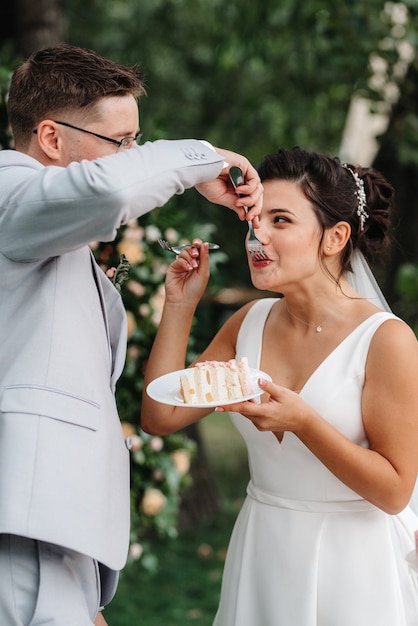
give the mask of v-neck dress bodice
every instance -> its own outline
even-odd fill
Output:
[[[418,626],[418,575],[407,565],[406,556],[414,550],[414,530],[418,530],[418,518],[408,509],[396,516],[390,516],[359,496],[334,476],[293,433],[285,432],[281,444],[271,432],[259,432],[251,422],[238,413],[229,416],[247,444],[250,474],[247,496],[234,528],[225,567],[220,604],[214,626]],[[369,447],[361,416],[361,401],[367,355],[372,337],[379,326],[394,315],[382,311],[371,316],[351,332],[322,362],[305,383],[300,395],[330,423],[358,445]],[[250,367],[259,368],[264,325],[275,299],[269,297],[254,304],[243,321],[237,341],[237,358],[247,355]]]

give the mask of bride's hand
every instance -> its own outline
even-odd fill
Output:
[[[199,239],[193,239],[192,243],[194,247],[188,247],[183,250],[170,265],[168,269],[165,282],[166,296],[166,301],[170,303],[183,303],[196,304],[202,296],[206,288],[210,274],[208,245]]]
[[[217,407],[216,410],[237,412],[252,421],[256,428],[260,431],[270,431],[274,433],[281,433],[285,431],[290,431],[296,433],[302,429],[313,410],[300,397],[296,392],[263,379],[259,379],[258,384],[268,395],[260,404],[253,401],[248,401],[236,403],[226,406]]]

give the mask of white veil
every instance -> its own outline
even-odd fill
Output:
[[[360,296],[368,300],[383,310],[388,312],[392,312],[371,270],[362,253],[356,248],[351,258],[351,265],[354,272],[348,272],[345,274],[345,278],[354,289],[358,292]]]
[[[346,272],[345,277],[349,283],[360,295],[385,311],[392,312],[390,307],[385,298],[370,268],[363,255],[357,248],[353,254],[351,260],[351,265],[354,272]],[[418,515],[418,478],[410,502],[410,506],[414,512]]]

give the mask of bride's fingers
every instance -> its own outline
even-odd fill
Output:
[[[199,265],[198,260],[189,254],[185,255],[183,250],[182,253],[176,257],[176,260],[172,264],[173,269],[180,271],[185,271],[183,270],[191,271],[198,268]]]
[[[176,261],[171,265],[176,269],[186,269],[189,271],[199,268],[200,263],[204,261],[208,255],[208,246],[199,239],[193,239],[193,245],[184,249],[176,258]]]

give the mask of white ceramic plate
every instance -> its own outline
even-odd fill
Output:
[[[250,368],[250,375],[253,381],[255,390],[252,394],[244,396],[238,399],[224,402],[214,402],[202,404],[185,404],[180,393],[180,375],[190,370],[190,368],[177,371],[161,376],[148,384],[146,391],[151,398],[161,403],[173,406],[181,406],[185,408],[213,408],[220,405],[224,406],[238,402],[252,399],[262,394],[263,390],[258,387],[257,380],[261,377],[271,382],[271,377],[266,373],[256,369]]]

